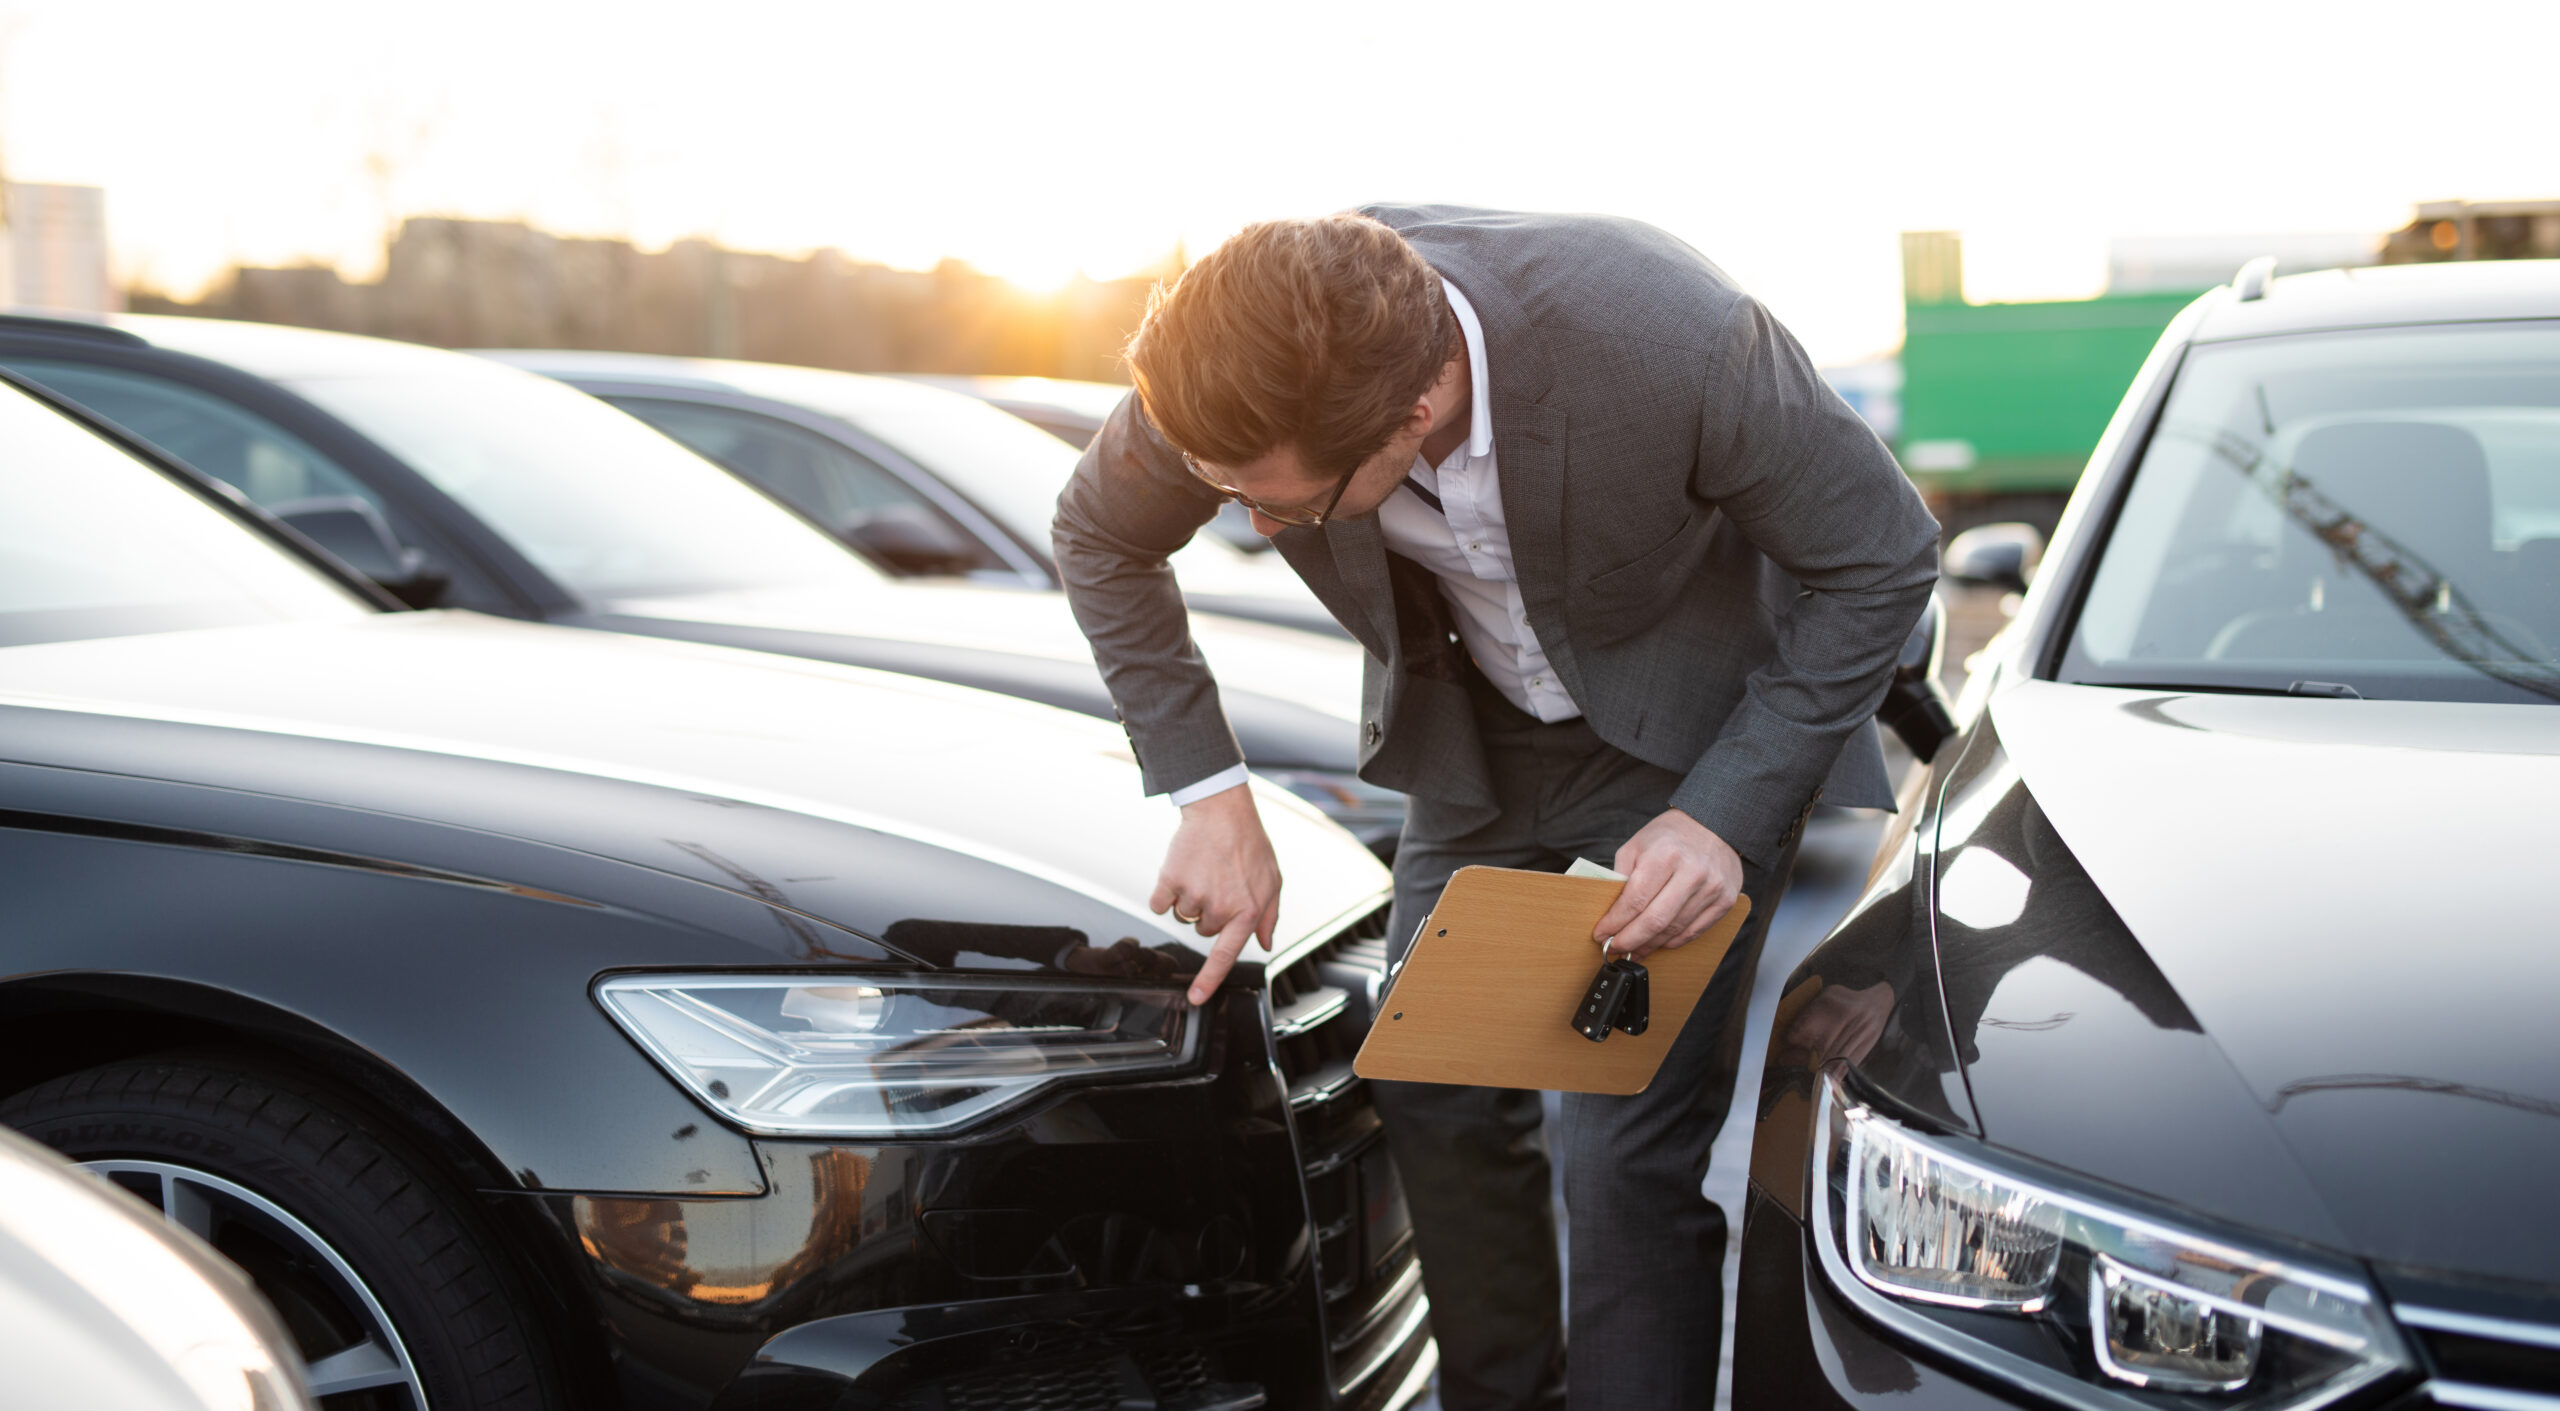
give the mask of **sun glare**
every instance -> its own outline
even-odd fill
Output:
[[[1072,259],[1059,256],[1056,252],[1025,250],[1009,258],[991,258],[980,264],[980,268],[1027,294],[1046,295],[1057,293],[1073,281],[1082,271]]]

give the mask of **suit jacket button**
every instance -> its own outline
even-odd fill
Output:
[[[1365,729],[1366,741],[1373,746],[1378,743],[1382,735],[1381,727],[1374,721],[1366,722]]]

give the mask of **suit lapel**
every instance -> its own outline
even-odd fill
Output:
[[[1322,531],[1331,548],[1333,564],[1349,600],[1363,610],[1370,632],[1366,636],[1354,631],[1381,661],[1393,660],[1390,647],[1397,642],[1394,600],[1384,537],[1376,514],[1329,523]]]
[[[1542,641],[1560,628],[1565,577],[1564,510],[1566,415],[1553,407],[1503,398],[1497,385],[1494,412],[1494,443],[1498,478],[1515,573],[1534,628],[1543,628]]]
[[[1290,564],[1328,610],[1373,655],[1382,661],[1388,659],[1387,645],[1393,631],[1391,589],[1387,582],[1382,538],[1371,532],[1378,541],[1374,556],[1341,552],[1334,537],[1353,523],[1345,520],[1322,528],[1286,528],[1271,541],[1284,560]]]
[[[1478,260],[1475,243],[1464,229],[1423,222],[1401,231],[1421,255],[1464,294],[1483,327],[1489,374],[1495,453],[1507,528],[1523,598],[1544,641],[1560,632],[1565,573],[1563,500],[1566,469],[1566,413],[1545,401],[1555,381],[1554,364],[1545,347],[1547,341],[1502,275]]]

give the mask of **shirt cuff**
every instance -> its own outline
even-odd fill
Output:
[[[1239,763],[1206,778],[1169,792],[1168,799],[1179,808],[1245,784],[1248,780],[1249,771],[1246,764]]]

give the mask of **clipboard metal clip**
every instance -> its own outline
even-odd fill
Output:
[[[1623,956],[1610,959],[1601,967],[1577,1009],[1571,1027],[1593,1043],[1604,1042],[1612,1030],[1634,1037],[1642,1035],[1649,1026],[1649,975],[1645,967],[1633,959]]]

